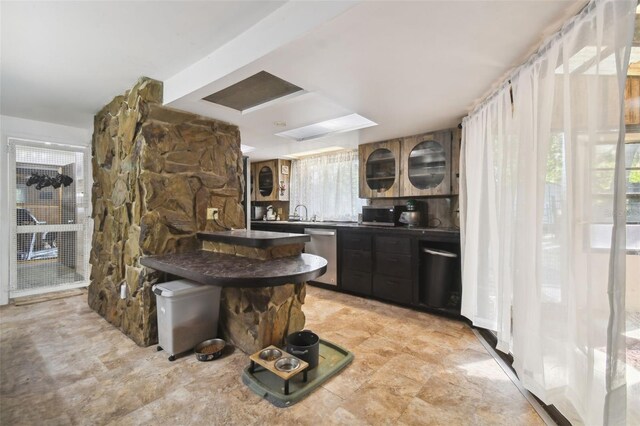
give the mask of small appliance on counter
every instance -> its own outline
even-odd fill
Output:
[[[253,214],[252,219],[255,220],[262,220],[266,213],[265,207],[261,206],[253,206],[252,212]]]
[[[407,211],[402,212],[399,219],[399,222],[405,224],[409,227],[415,227],[420,225],[421,218],[421,214],[417,209],[417,204],[415,200],[411,199],[406,202]]]
[[[391,227],[399,225],[401,213],[406,210],[406,206],[379,207],[366,206],[362,206],[362,224],[368,225],[387,226]]]
[[[266,220],[269,221],[275,221],[277,218],[276,214],[272,205],[270,205],[266,207]]]

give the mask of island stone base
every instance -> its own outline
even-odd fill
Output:
[[[306,292],[305,288],[306,284],[289,284],[273,287],[251,288],[238,288],[228,287],[223,289],[220,310],[220,329],[224,338],[246,353],[250,354],[270,345],[281,346],[288,334],[303,329],[305,322],[305,316],[302,310]]]
[[[270,345],[282,346],[287,335],[293,332],[303,330],[305,323],[305,316],[302,310],[306,292],[306,283],[299,284],[288,284],[272,287],[246,288],[225,287],[222,291],[219,325],[223,338],[248,354],[254,353]],[[266,248],[252,248],[240,245],[203,241],[203,249],[211,251],[262,260],[266,260],[299,255],[302,251],[304,244],[290,244]]]

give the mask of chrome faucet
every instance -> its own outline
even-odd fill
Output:
[[[308,219],[308,211],[306,206],[301,204],[297,205],[296,205],[294,209],[294,216],[297,215],[297,211],[298,207],[304,207],[305,211],[304,221],[307,221]]]

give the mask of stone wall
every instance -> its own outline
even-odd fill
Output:
[[[202,230],[219,230],[244,227],[244,213],[241,203],[243,187],[242,160],[239,129],[235,126],[191,114],[162,107],[162,83],[142,77],[133,88],[122,96],[118,96],[95,116],[92,155],[94,184],[92,194],[94,229],[90,261],[92,268],[88,299],[89,306],[143,347],[157,342],[155,299],[150,287],[163,278],[161,274],[140,265],[139,256],[190,251],[201,248],[195,233]],[[206,220],[206,207],[218,207],[220,219],[215,222]],[[127,287],[127,298],[120,300],[120,287],[124,283]]]
[[[282,346],[287,335],[304,328],[306,318],[302,310],[306,293],[306,283],[290,284],[272,287],[250,288],[238,288],[228,287],[223,289],[220,310],[220,331],[223,338],[249,355],[261,349],[271,345]],[[262,260],[267,260],[300,255],[305,244],[290,244],[265,248],[255,248],[238,245],[207,241],[203,241],[203,249],[211,251]]]

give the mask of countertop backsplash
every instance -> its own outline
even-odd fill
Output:
[[[420,212],[422,217],[422,226],[451,228],[452,227],[459,227],[458,211],[459,209],[458,195],[447,197],[419,197],[411,198],[416,200]],[[379,207],[390,207],[396,205],[406,205],[408,198],[391,198],[383,199],[373,199],[369,200],[368,205]],[[427,213],[425,221],[425,210]]]

